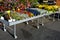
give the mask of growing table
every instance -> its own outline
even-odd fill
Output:
[[[2,22],[4,26],[4,31],[6,31],[6,27],[9,26],[15,25],[12,27],[14,27],[13,31],[15,40],[17,38],[16,31],[16,25],[24,22],[28,22],[26,21],[37,19],[37,27],[39,30],[39,21],[40,19],[39,18],[46,16],[53,14],[54,13],[48,13],[50,14],[46,13],[44,14],[35,16],[28,18],[25,19],[12,22],[8,22],[5,20],[1,20],[0,18],[1,23]],[[38,10],[39,12],[39,9]],[[43,24],[43,23],[42,22],[42,24]]]

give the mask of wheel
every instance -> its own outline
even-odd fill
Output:
[[[6,32],[6,29],[3,30]]]
[[[39,29],[39,26],[36,27]]]
[[[41,25],[44,26],[44,24]]]
[[[17,39],[17,36],[14,36],[15,39]]]

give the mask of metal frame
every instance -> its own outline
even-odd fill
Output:
[[[5,33],[7,29],[5,28],[9,26],[12,26],[13,24],[14,29],[13,29],[10,27],[8,28],[14,31],[12,32],[15,34],[13,34],[15,39],[17,39],[16,30],[16,24],[22,23],[25,22],[28,24],[28,21],[31,20],[38,18],[37,24],[38,22],[39,24],[39,18],[45,16],[43,15],[40,15],[36,16],[29,18],[22,20],[17,21],[13,22],[10,22],[10,23],[4,20],[1,20],[0,18],[0,21],[2,21],[4,28]],[[39,29],[39,25],[37,25],[38,30]]]
[[[4,28],[5,33],[6,32],[6,28],[5,24],[3,24]]]
[[[16,31],[16,25],[14,25],[14,38],[16,39],[17,38]]]
[[[13,29],[14,33],[14,38],[16,39],[17,38],[16,31],[16,24],[21,24],[19,23],[27,22],[27,25],[29,20],[37,19],[38,17],[37,23],[37,27],[39,30],[39,18],[50,15],[52,14],[42,14],[44,15],[40,15],[29,18],[26,18],[26,19],[13,22],[10,22],[10,23],[4,20],[2,20],[4,24],[4,31],[6,31],[6,25],[9,26],[15,25],[14,26],[14,31]],[[42,22],[42,27],[44,24],[42,20]],[[0,21],[1,21],[1,20],[0,19]]]
[[[27,22],[27,24],[29,20],[37,19],[38,17],[37,23],[37,27],[39,30],[39,21],[40,19],[38,18],[46,16],[45,14],[41,15],[40,15],[29,18],[22,20],[17,21],[13,22],[10,22],[8,26],[10,26],[14,25],[14,31],[13,29],[14,35],[15,40],[17,38],[16,31],[16,24],[23,23],[23,22]],[[4,31],[6,31],[6,25],[4,23]],[[42,20],[42,22],[42,27],[44,24]]]

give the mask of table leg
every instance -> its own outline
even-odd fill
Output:
[[[25,23],[30,24],[28,22]]]
[[[50,19],[51,18],[48,14],[48,18]]]
[[[31,20],[32,22],[34,21],[32,20]]]
[[[5,33],[6,31],[6,26],[7,25],[3,24],[4,28]]]
[[[59,13],[58,15],[58,21],[59,19]]]
[[[37,20],[37,27],[39,30],[39,17]]]
[[[53,21],[55,21],[55,13],[53,16]]]
[[[42,21],[42,26],[44,26],[43,20],[44,16],[41,21]]]
[[[16,39],[17,38],[16,31],[16,25],[14,25],[14,38]]]

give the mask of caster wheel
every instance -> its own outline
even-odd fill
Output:
[[[44,26],[44,24],[41,25]]]
[[[28,22],[25,23],[30,24]]]
[[[17,39],[17,36],[14,36],[15,39]]]
[[[39,29],[39,26],[36,27]]]
[[[3,30],[6,32],[6,29]]]

